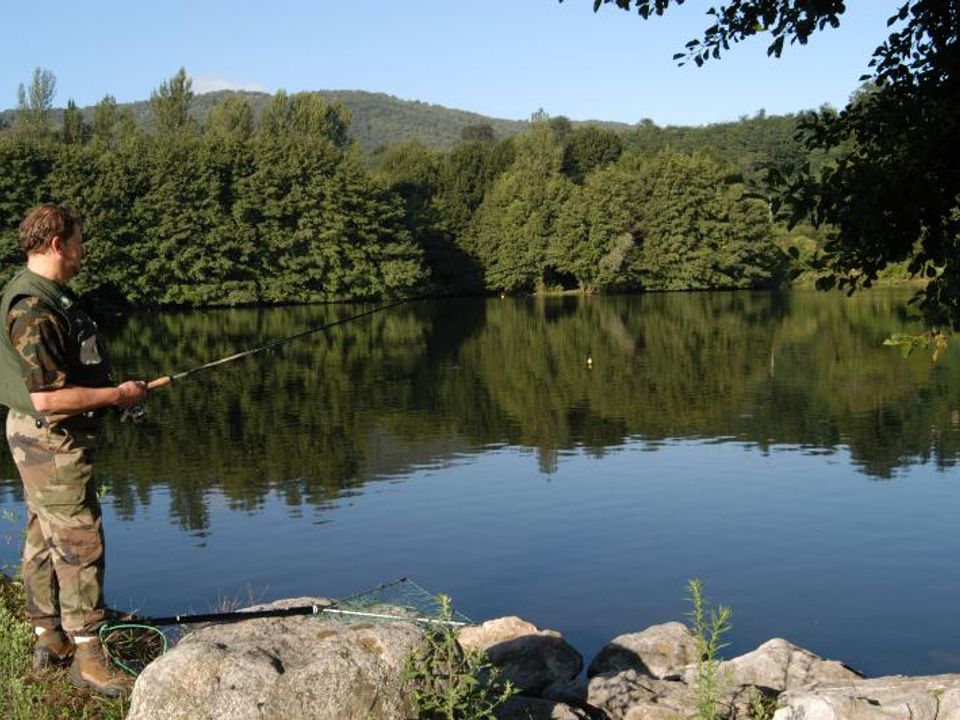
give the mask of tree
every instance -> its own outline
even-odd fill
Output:
[[[439,216],[439,222],[447,233],[458,240],[464,237],[474,213],[481,204],[486,193],[496,178],[513,164],[515,152],[514,142],[510,137],[492,145],[472,141],[459,144],[451,152],[444,156],[440,171],[440,185],[436,200]]]
[[[825,288],[836,285],[852,291],[870,285],[888,264],[907,260],[910,273],[929,280],[916,298],[931,327],[960,329],[960,172],[948,148],[960,145],[960,125],[956,121],[956,108],[960,106],[960,2],[956,0],[907,0],[887,24],[895,29],[874,52],[869,64],[872,71],[861,78],[874,88],[856,98],[840,113],[819,112],[806,118],[804,125],[808,149],[842,149],[821,174],[802,170],[778,179],[784,187],[784,206],[793,222],[808,216],[837,226],[837,238],[825,246],[825,267],[829,272],[819,285]],[[769,37],[768,54],[779,58],[786,43],[805,44],[816,31],[839,26],[845,7],[843,0],[740,0],[708,10],[714,21],[700,39],[690,40],[674,59],[699,65],[722,56],[732,45],[759,33]],[[594,11],[606,3],[637,12],[644,19],[660,15],[685,0],[594,0]]]
[[[875,87],[857,97],[839,114],[816,113],[804,123],[810,147],[829,148],[847,142],[851,147],[818,177],[798,175],[790,185],[796,199],[793,217],[811,208],[818,220],[836,225],[840,233],[825,247],[829,275],[822,280],[822,287],[843,286],[850,291],[869,286],[890,263],[906,261],[911,275],[929,278],[925,287],[917,293],[920,308],[931,327],[960,329],[960,171],[947,149],[960,143],[957,109],[960,105],[960,1],[938,2],[919,0],[906,3],[894,19],[907,23],[876,50],[871,63]]]
[[[31,135],[39,136],[49,131],[53,99],[56,93],[56,79],[53,73],[47,69],[36,67],[28,90],[21,83],[18,89],[18,126]]]
[[[190,100],[193,96],[192,89],[192,81],[187,75],[185,70],[182,66],[169,80],[163,81],[157,90],[152,93],[150,102],[153,115],[154,127],[159,135],[168,135],[189,127],[190,121],[188,113]]]
[[[249,139],[253,135],[254,125],[253,111],[248,101],[241,96],[231,95],[212,107],[206,121],[203,133],[227,139],[241,141]]]
[[[322,138],[331,143],[339,150],[345,149],[349,142],[348,131],[350,119],[349,111],[338,101],[328,102],[318,94],[306,92],[289,95],[281,89],[275,94],[270,103],[263,111],[260,120],[260,130],[262,134],[279,138],[286,135],[289,139]]]
[[[566,136],[563,158],[562,171],[576,183],[582,184],[586,176],[594,169],[614,162],[619,158],[622,151],[622,142],[618,134],[588,124],[573,131]]]
[[[460,138],[462,142],[479,142],[485,145],[492,145],[496,140],[495,132],[492,126],[488,123],[484,122],[465,126],[461,131]]]
[[[698,66],[712,58],[717,59],[733,44],[760,33],[769,34],[772,38],[767,54],[780,57],[786,40],[805,45],[812,34],[829,26],[835,28],[840,24],[840,16],[845,10],[845,0],[736,0],[727,6],[711,7],[706,13],[715,17],[715,22],[704,33],[703,39],[693,39],[686,43],[685,50],[674,55],[674,59],[681,61],[694,60]],[[635,9],[641,18],[648,19],[652,16],[662,16],[672,4],[676,6],[683,5],[686,0],[593,0],[594,12],[606,4],[614,4],[622,10]]]
[[[36,142],[20,133],[13,133],[0,139],[0,282],[6,282],[22,263],[23,258],[17,238],[17,228],[20,221],[31,207],[49,198],[49,177],[55,162],[56,146],[48,142]]]
[[[573,130],[573,123],[565,116],[562,115],[550,118],[547,121],[553,132],[555,140],[558,144],[564,144]]]
[[[82,114],[71,98],[64,113],[63,122],[63,141],[67,144],[82,144],[87,140],[88,130],[84,122]]]
[[[119,145],[136,136],[140,133],[129,107],[120,109],[114,97],[108,94],[94,107],[94,115],[91,130],[91,141],[102,149],[112,148],[116,149]]]
[[[639,248],[641,219],[648,199],[647,184],[641,174],[618,166],[598,169],[589,175],[564,206],[559,218],[556,236],[549,249],[550,260],[560,271],[572,274],[577,280],[579,287],[586,291],[617,289],[635,289],[639,287],[639,280],[629,272]]]
[[[561,150],[548,123],[536,121],[530,133],[517,139],[517,154],[513,166],[497,178],[475,214],[465,242],[467,249],[478,259],[484,270],[487,288],[511,292],[546,289],[549,272],[554,269],[548,263],[548,246],[554,237],[557,217],[573,188],[572,183],[560,173]]]
[[[781,256],[773,241],[773,229],[766,202],[744,196],[744,188],[733,168],[703,153],[688,155],[672,152],[664,152],[648,160],[642,161],[636,171],[642,176],[647,194],[637,231],[642,246],[633,269],[643,288],[653,290],[675,290],[721,288],[742,289],[766,286],[774,280]]]

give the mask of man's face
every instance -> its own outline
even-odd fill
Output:
[[[61,255],[63,259],[63,266],[68,279],[73,277],[79,272],[86,253],[82,235],[82,231],[78,227],[74,234],[61,243]]]

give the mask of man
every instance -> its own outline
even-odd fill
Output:
[[[6,428],[8,442],[23,483],[27,509],[27,525],[22,570],[26,595],[26,616],[35,628],[34,667],[71,664],[67,675],[72,683],[112,696],[126,693],[130,680],[113,668],[103,651],[96,633],[107,617],[103,591],[104,551],[101,512],[92,475],[94,450],[104,415],[110,407],[128,408],[146,398],[146,383],[132,380],[115,386],[111,378],[108,356],[97,334],[97,326],[65,284],[79,272],[85,253],[80,222],[74,213],[51,204],[33,208],[19,227],[20,244],[26,255],[26,264],[4,288],[0,302],[0,403],[9,407]]]

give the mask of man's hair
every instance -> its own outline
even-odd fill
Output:
[[[48,248],[53,238],[58,236],[64,241],[72,236],[80,226],[80,218],[74,211],[51,204],[45,204],[32,208],[19,226],[19,235],[21,247],[25,253],[41,252]]]

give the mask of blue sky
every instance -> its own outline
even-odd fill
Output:
[[[659,124],[701,124],[731,120],[763,109],[769,114],[792,112],[828,103],[841,107],[856,88],[872,51],[886,35],[886,19],[902,0],[850,0],[841,28],[817,34],[806,47],[788,47],[780,60],[766,58],[764,37],[735,46],[722,61],[679,68],[671,57],[710,23],[705,11],[714,0],[691,0],[660,18],[645,22],[610,5],[594,15],[591,0],[405,0],[274,0],[257,2],[210,0],[149,2],[98,0],[82,3],[62,0],[34,3],[0,0],[0,25],[4,30],[0,83],[0,108],[15,107],[18,84],[28,82],[36,65],[52,70],[57,79],[57,106],[72,98],[81,106],[97,103],[108,92],[122,102],[146,99],[159,84],[183,65],[194,80],[195,92],[229,87],[276,91],[352,89],[384,93],[503,118],[525,119],[540,106],[552,115],[633,123],[647,117]]]

